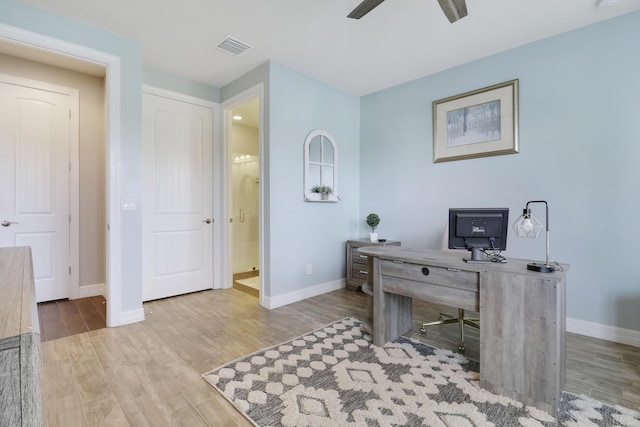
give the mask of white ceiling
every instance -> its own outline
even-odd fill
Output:
[[[266,61],[271,60],[356,95],[364,95],[533,41],[616,16],[640,9],[640,0],[620,0],[610,8],[598,8],[594,0],[467,0],[468,16],[453,24],[449,23],[435,0],[387,0],[359,21],[345,17],[361,0],[99,0],[23,0],[30,4],[125,36],[140,42],[145,66],[215,86],[221,87]],[[239,56],[235,56],[214,47],[226,36],[231,36],[253,47]]]

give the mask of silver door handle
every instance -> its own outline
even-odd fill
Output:
[[[208,218],[202,221],[202,222],[207,224],[211,224],[213,221],[212,219]]]
[[[19,222],[16,222],[5,220],[0,224],[4,227],[8,227],[12,224],[19,224]]]

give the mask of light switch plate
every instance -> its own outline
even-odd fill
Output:
[[[136,199],[132,198],[122,198],[121,201],[121,210],[126,211],[135,211],[136,209]]]

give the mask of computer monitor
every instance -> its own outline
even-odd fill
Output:
[[[449,213],[449,234],[448,245],[449,249],[465,249],[471,252],[471,257],[464,260],[468,262],[504,262],[504,258],[498,252],[506,250],[509,208],[450,208]]]

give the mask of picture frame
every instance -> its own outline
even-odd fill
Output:
[[[433,101],[432,105],[433,125],[433,163],[498,155],[518,153],[519,149],[518,133],[519,107],[518,90],[519,82],[517,78],[509,81],[442,99]]]

